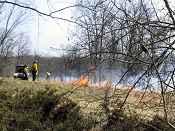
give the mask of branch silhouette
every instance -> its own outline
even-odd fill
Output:
[[[8,1],[4,0],[6,1],[0,1],[0,4],[8,4],[16,6],[22,8],[26,8],[24,9],[30,10],[44,16],[51,17],[49,18],[61,20],[76,24],[84,28],[85,28],[82,24],[75,21],[59,17],[51,15],[53,14],[64,10],[69,8],[78,6],[79,5],[68,6],[70,7],[65,7],[61,9],[54,11],[50,13],[42,12],[41,11],[37,9],[32,7],[19,4],[19,3]]]

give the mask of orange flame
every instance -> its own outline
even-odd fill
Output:
[[[81,75],[79,79],[79,80],[74,81],[73,84],[77,86],[83,87],[87,87],[89,82],[88,76],[82,75]]]

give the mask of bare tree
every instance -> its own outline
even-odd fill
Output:
[[[74,23],[78,25],[77,40],[75,47],[76,47],[80,57],[89,58],[91,63],[95,65],[95,67],[104,66],[108,62],[117,64],[122,62],[122,66],[125,68],[125,72],[120,77],[116,85],[121,84],[121,82],[125,80],[127,75],[131,72],[136,72],[137,70],[138,77],[132,81],[131,88],[127,91],[125,96],[120,105],[120,110],[123,110],[131,93],[139,84],[146,91],[152,89],[152,86],[148,86],[150,79],[155,78],[157,79],[157,88],[161,96],[160,103],[161,109],[164,113],[164,117],[167,123],[174,129],[174,125],[170,122],[174,113],[173,108],[173,98],[169,94],[174,94],[175,87],[174,76],[175,72],[174,61],[173,62],[174,57],[175,31],[174,33],[175,26],[174,11],[167,0],[162,0],[165,4],[161,11],[158,10],[151,0],[142,0],[136,1],[125,0],[121,1],[113,0],[87,0],[85,1],[81,1],[77,4],[69,7],[78,7],[79,11],[77,18],[74,21],[54,16],[53,14],[68,8],[68,7],[48,13],[44,13],[34,8],[17,3],[8,1],[0,1],[0,3],[13,5],[11,12],[13,12],[15,6],[33,11],[45,16]],[[9,49],[14,48],[11,45],[4,48],[5,43],[12,43],[16,41],[10,37],[11,28],[9,28],[9,21],[13,13],[10,13],[6,23],[5,31],[2,32],[1,47],[3,56],[9,53]],[[12,28],[13,30],[16,26],[16,23]],[[116,87],[113,94],[115,96]],[[105,97],[107,99],[108,95],[107,93]]]
[[[16,49],[14,53],[15,53],[15,57],[17,58],[17,62],[16,63],[18,64],[23,63],[24,59],[24,55],[25,56],[29,55],[30,51],[29,42],[29,38],[28,37],[23,34],[25,33],[21,33],[19,36],[18,40],[16,44]]]
[[[1,66],[1,70],[9,64],[6,63],[9,63],[9,58],[13,55],[15,47],[17,46],[18,42],[18,36],[16,32],[15,32],[17,27],[23,22],[25,18],[24,16],[25,12],[24,11],[20,11],[16,9],[14,5],[10,6],[2,5],[1,3],[1,10],[2,14],[0,14],[3,19],[2,18],[1,24],[0,41],[0,52]],[[5,7],[6,9],[8,6],[9,10],[5,10],[4,12]]]
[[[124,1],[120,2],[115,0],[105,1],[96,0],[92,1],[86,1],[81,4],[86,4],[91,9],[80,9],[81,14],[78,18],[85,28],[80,28],[80,36],[76,37],[81,39],[77,42],[79,44],[79,48],[84,49],[85,54],[83,55],[89,57],[96,66],[105,65],[106,61],[121,62],[128,69],[121,76],[117,84],[117,85],[127,78],[126,77],[129,72],[134,72],[138,71],[140,75],[139,78],[134,81],[132,87],[128,92],[121,106],[123,108],[129,96],[133,89],[137,86],[142,83],[141,87],[146,87],[143,84],[143,80],[147,85],[145,79],[149,79],[153,77],[156,77],[158,81],[157,81],[162,98],[160,103],[164,103],[163,104],[164,117],[169,124],[170,115],[168,113],[168,109],[169,105],[166,101],[166,96],[169,91],[175,89],[172,85],[174,78],[174,68],[172,68],[172,64],[171,60],[174,56],[174,21],[173,10],[170,6],[167,0],[164,1],[167,11],[163,9],[167,14],[164,17],[156,8],[152,1],[146,1],[141,0],[137,2],[135,1]],[[168,21],[171,19],[172,23]],[[148,90],[148,87],[145,88]],[[171,123],[170,124],[173,127]]]

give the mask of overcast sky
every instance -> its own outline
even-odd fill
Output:
[[[30,23],[30,34],[32,42],[32,52],[34,52],[45,55],[56,55],[54,51],[49,48],[52,47],[59,48],[61,47],[68,44],[68,37],[70,33],[71,29],[74,25],[68,22],[59,20],[55,21],[54,20],[47,17],[39,16],[39,18],[37,14],[33,17],[33,19]],[[47,12],[63,8],[67,6],[74,5],[76,0],[35,0],[34,4],[38,10],[39,10],[43,12]],[[56,16],[68,19],[71,19],[75,12],[75,8],[70,8],[56,14],[55,13]],[[156,8],[162,8],[162,0],[153,0],[154,5],[155,3]],[[171,2],[172,4],[172,0],[168,0]]]
[[[68,42],[68,37],[74,25],[71,23],[65,21],[59,20],[55,20],[48,17],[40,16],[38,14],[34,13],[32,19],[30,19],[28,20],[24,30],[29,35],[32,42],[31,44],[32,52],[33,53],[35,53],[45,55],[57,55],[59,52],[58,53],[50,49],[50,47],[52,47],[59,48],[64,46],[62,45],[67,45],[69,41]],[[75,4],[75,0],[50,0],[50,2],[47,2],[47,0],[36,0],[34,3],[35,7],[42,12],[47,12],[52,11],[66,7]],[[69,19],[74,15],[74,12],[75,8],[70,8],[56,14],[54,14],[55,16],[64,18]]]
[[[32,53],[42,54],[43,55],[56,55],[60,52],[57,52],[57,53],[50,49],[50,47],[61,48],[69,43],[68,38],[70,34],[72,29],[75,25],[75,24],[60,20],[54,20],[48,17],[40,16],[37,13],[31,12],[32,17],[26,23],[23,27],[24,32],[29,32],[26,34],[28,34],[32,42],[31,43]],[[33,6],[42,12],[48,13],[52,11],[56,10],[69,6],[74,5],[76,0],[31,0],[34,1],[31,6]],[[55,16],[60,17],[67,19],[71,19],[71,17],[75,15],[75,8],[70,8],[55,14]],[[164,6],[163,0],[153,0],[153,2],[155,6],[155,8],[160,9]],[[171,8],[173,5],[174,7],[174,0],[169,0]]]

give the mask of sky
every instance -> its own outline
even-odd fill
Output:
[[[76,25],[62,20],[57,20],[44,16],[42,16],[34,12],[31,12],[30,17],[25,23],[21,30],[25,32],[26,32],[30,39],[31,43],[30,42],[31,52],[32,54],[36,54],[48,56],[57,56],[62,54],[62,52],[51,49],[51,47],[58,48],[65,48],[66,45],[70,44],[71,39],[69,36]],[[31,0],[32,2],[32,6],[42,12],[46,13],[63,8],[69,6],[74,5],[77,0]],[[54,14],[55,16],[67,19],[71,19],[75,14],[75,6],[74,8],[70,8],[60,12]],[[153,2],[157,9],[161,9],[163,6],[162,0],[153,0]],[[173,0],[169,0],[169,2],[173,4],[170,5],[173,6],[174,5],[172,1]],[[26,4],[26,0],[25,3],[24,0],[18,0],[24,3]]]
[[[57,56],[55,55],[60,55],[60,52],[52,50],[50,47],[59,48],[64,48],[64,46],[70,44],[68,40],[69,34],[70,36],[71,31],[75,25],[71,23],[65,21],[59,20],[54,20],[47,17],[41,16],[40,16],[37,14],[36,13],[33,17],[32,21],[30,23],[30,36],[32,43],[31,48],[32,46],[32,52],[39,54],[45,55],[47,56],[51,55]],[[35,8],[43,12],[47,12],[59,9],[72,5],[74,5],[76,0],[35,0],[34,2]],[[72,16],[74,16],[75,10],[75,8],[70,8],[56,14],[54,15],[56,16],[68,19],[71,19]],[[162,0],[153,0],[153,2],[157,9],[162,8],[163,4]],[[169,0],[170,3],[172,3],[172,1],[173,0]],[[171,4],[171,5],[172,6],[174,4]]]
[[[51,56],[55,56],[60,55],[60,52],[57,51],[50,48],[50,47],[59,48],[65,48],[63,47],[69,44],[69,36],[71,31],[74,26],[72,23],[61,20],[51,19],[51,18],[39,15],[37,13],[31,12],[32,13],[32,19],[31,19],[26,23],[25,27],[25,31],[29,33],[28,34],[31,40],[31,46],[30,44],[31,49],[31,53],[35,53],[41,55]],[[47,3],[47,0],[36,0],[34,3],[35,8],[36,8],[42,12],[49,12],[66,7],[75,4],[75,0],[49,0],[51,1]],[[74,12],[75,8],[70,8],[55,14],[54,15],[58,17],[69,19],[74,15]]]

